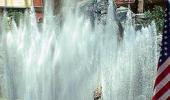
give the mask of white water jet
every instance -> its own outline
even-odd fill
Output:
[[[134,24],[129,24],[125,25],[124,35],[122,40],[118,42],[118,26],[115,20],[112,0],[109,1],[108,13],[107,18],[106,25],[96,24],[93,30],[92,28],[90,20],[79,13],[79,7],[74,11],[68,7],[70,0],[66,0],[64,4],[63,11],[64,17],[61,26],[59,23],[61,19],[54,16],[50,7],[50,2],[45,6],[44,19],[41,32],[39,31],[33,9],[31,13],[29,11],[25,13],[25,17],[21,21],[17,28],[14,21],[11,26],[11,30],[7,31],[3,30],[4,49],[6,52],[6,64],[5,68],[7,96],[9,100],[14,100],[18,99],[25,100],[93,100],[93,92],[98,86],[102,86],[102,100],[132,100],[139,99],[142,97],[149,99],[152,93],[152,82],[154,74],[154,68],[156,64],[156,47],[155,24],[151,25],[139,31],[135,31]],[[4,17],[4,24],[6,22]]]

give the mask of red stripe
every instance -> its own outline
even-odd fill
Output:
[[[170,100],[170,96],[166,99],[169,100]]]
[[[155,81],[155,85],[154,88],[160,83],[162,79],[164,79],[170,72],[170,65],[158,76],[157,77]]]
[[[158,92],[156,92],[158,93],[154,95],[152,99],[153,100],[158,100],[164,93],[170,89],[170,82],[169,82]],[[170,99],[165,99],[168,100]],[[170,94],[169,93],[169,95],[170,95]]]

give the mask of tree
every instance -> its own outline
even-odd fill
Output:
[[[144,0],[145,3],[151,3],[161,1],[159,0]]]
[[[144,9],[144,0],[138,0],[138,13],[143,13]]]

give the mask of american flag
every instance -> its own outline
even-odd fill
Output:
[[[157,76],[155,82],[154,90],[154,94],[152,98],[152,100],[170,100],[170,6],[169,2],[170,0],[167,0],[166,2],[165,19],[163,33],[161,47],[160,57],[159,59],[157,71]]]

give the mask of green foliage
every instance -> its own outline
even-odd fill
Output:
[[[144,0],[145,3],[153,3],[153,1],[156,2],[157,1],[161,1],[159,0]]]
[[[165,13],[162,7],[158,6],[155,6],[152,11],[147,11],[144,13],[146,18],[147,18],[147,22],[148,24],[152,22],[154,20],[156,24],[157,30],[158,32],[162,31],[164,23],[164,13]]]
[[[24,10],[22,9],[7,9],[8,15],[10,18],[15,19],[13,20],[17,23],[15,24],[19,24],[20,18],[23,17],[24,13]]]

